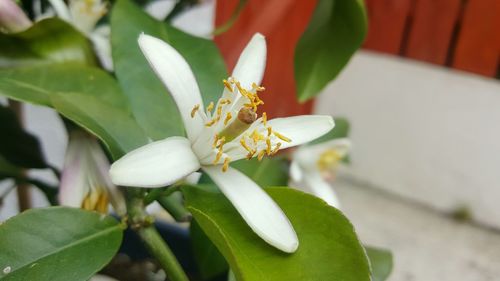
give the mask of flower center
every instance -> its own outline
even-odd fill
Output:
[[[107,215],[108,209],[109,197],[104,187],[99,187],[89,191],[82,202],[82,204],[81,208],[91,211],[96,211]]]
[[[253,83],[251,89],[246,89],[235,79],[231,77],[226,80],[222,80],[226,90],[218,101],[216,106],[212,101],[206,109],[206,117],[205,126],[214,132],[213,138],[212,149],[216,149],[216,154],[212,164],[223,164],[222,170],[226,171],[231,160],[225,153],[224,145],[235,140],[237,144],[247,151],[246,159],[250,159],[257,155],[259,162],[265,155],[270,156],[275,154],[280,148],[283,142],[290,142],[291,140],[278,132],[274,131],[267,121],[267,115],[264,111],[259,119],[257,112],[259,106],[264,104],[263,100],[259,97],[259,93],[263,92],[266,88]],[[200,109],[200,105],[195,105],[190,113],[193,118]],[[256,121],[260,122],[263,126],[254,126]],[[253,131],[248,129],[252,127],[256,127]],[[236,91],[242,95],[239,98]]]
[[[338,151],[334,149],[329,149],[321,154],[317,162],[317,166],[320,171],[322,172],[326,172],[334,170],[338,165],[342,157]]]

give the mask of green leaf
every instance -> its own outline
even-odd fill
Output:
[[[221,275],[228,271],[229,267],[226,261],[220,252],[203,231],[195,220],[193,220],[190,225],[190,238],[198,270],[199,270],[202,280],[211,280],[216,277]]]
[[[261,187],[276,186],[286,186],[288,183],[288,165],[286,159],[279,157],[275,157],[269,158],[265,157],[260,162],[256,157],[250,160],[244,159],[231,163],[231,167],[238,169],[249,177]]]
[[[91,45],[84,35],[79,32],[63,20],[53,17],[36,22],[32,27],[27,30],[20,33],[10,34],[6,34],[0,33],[0,68],[24,66],[30,66],[36,64],[44,64],[58,62],[66,62],[71,61],[96,65],[96,59]]]
[[[18,178],[23,176],[21,168],[18,167],[14,165],[9,162],[1,155],[0,156],[0,180],[2,180],[6,178]]]
[[[119,0],[113,8],[111,19],[113,57],[117,76],[121,86],[131,103],[133,113],[139,123],[144,129],[149,137],[156,140],[171,136],[185,134],[181,119],[176,106],[166,89],[154,73],[138,46],[137,40],[139,35],[143,33],[157,37],[167,42],[177,49],[190,65],[195,75],[205,102],[215,101],[221,95],[223,87],[221,80],[227,76],[223,60],[213,41],[195,37],[187,34],[173,27],[166,23],[160,22],[152,18],[129,0]]]
[[[370,273],[367,258],[351,224],[341,212],[329,206],[321,200],[313,196],[288,188],[271,188],[265,189],[269,194],[280,206],[290,220],[299,238],[300,246],[294,254],[286,254],[267,244],[250,229],[227,199],[220,193],[211,192],[195,187],[187,187],[182,189],[185,196],[187,206],[205,233],[214,243],[229,263],[236,276],[237,280],[271,280],[275,281],[284,280],[290,281],[297,280],[331,280],[333,276],[336,280],[351,281],[359,281],[370,280]]]
[[[0,154],[8,161],[14,165],[26,168],[46,168],[47,166],[40,145],[37,138],[23,129],[15,113],[10,109],[0,105],[0,131],[2,134],[2,138],[0,138]]]
[[[321,137],[309,143],[310,144],[316,144],[325,142],[334,139],[340,138],[344,138],[348,137],[350,129],[350,125],[348,120],[345,118],[339,117],[335,117],[334,119],[335,123],[335,127],[329,132]]]
[[[361,45],[366,35],[367,29],[367,20],[364,5],[362,0],[319,0],[311,21],[299,41],[295,51],[295,78],[297,82],[297,97],[302,103],[315,96],[333,79],[337,76],[347,63],[353,54]]]
[[[121,243],[123,232],[123,227],[114,218],[96,213],[77,209],[62,207],[53,207],[40,209],[32,209],[10,219],[0,225],[0,276],[0,280],[27,280],[48,281],[87,280],[110,261],[117,251]]]
[[[372,271],[372,275],[373,281],[383,281],[387,280],[392,270],[393,266],[393,260],[391,252],[386,250],[372,247],[368,246],[365,246],[366,251],[369,259]]]
[[[54,64],[43,66],[5,70],[0,71],[0,94],[4,95],[17,100],[54,107],[57,111],[94,134],[106,144],[115,159],[131,150],[147,143],[148,139],[133,117],[128,107],[128,102],[115,79],[105,72],[97,68],[68,63],[64,64]]]

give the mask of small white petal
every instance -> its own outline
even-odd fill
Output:
[[[79,208],[90,188],[87,181],[88,167],[86,157],[86,148],[83,142],[80,138],[70,138],[66,151],[62,173],[58,198],[61,205],[66,206]]]
[[[338,154],[340,158],[344,158],[348,154],[350,150],[352,145],[349,139],[345,138],[341,138],[337,139],[333,139],[322,143],[311,145],[303,145],[293,154],[293,158],[304,168],[309,169],[317,169],[317,162],[323,153],[329,150],[334,150]]]
[[[189,140],[182,137],[171,137],[166,139],[148,144],[131,152],[112,164],[110,171],[111,178],[114,184],[119,185],[152,188],[166,186],[171,184],[199,169],[200,165],[197,158],[191,149]]]
[[[90,40],[92,41],[94,49],[99,60],[101,64],[106,70],[111,71],[113,70],[113,65],[111,49],[110,34],[110,28],[108,25],[104,25],[99,27],[94,31],[90,34]]]
[[[278,205],[274,202],[270,196],[259,187],[256,183],[240,172],[230,167],[226,172],[222,172],[220,166],[202,166],[203,170],[210,176],[224,194],[230,201],[250,227],[255,233],[268,243],[285,252],[291,253],[295,251],[299,244],[297,236],[290,222]]]
[[[72,20],[68,6],[65,4],[63,0],[49,0],[50,3],[56,12],[57,16],[64,20],[68,22],[71,22]]]
[[[304,175],[304,184],[306,188],[310,190],[314,195],[322,199],[330,205],[336,208],[340,208],[340,204],[337,196],[331,185],[322,178],[319,172],[315,171],[311,171]]]
[[[234,69],[233,68],[232,76],[239,81],[244,88],[251,88],[253,83],[260,84],[262,80],[264,73],[266,62],[266,55],[267,51],[265,38],[261,33],[256,33],[249,42],[245,48],[242,52]]]
[[[145,34],[141,34],[138,40],[140,48],[156,74],[167,88],[175,101],[183,120],[188,138],[193,142],[204,127],[203,121],[200,114],[203,114],[204,107],[199,88],[192,71],[189,65],[184,59],[173,47],[159,39]],[[191,117],[191,111],[196,105],[200,106],[200,110],[194,115],[194,118]]]
[[[149,2],[145,7],[145,11],[151,16],[156,19],[160,21],[163,21],[173,9],[178,1],[170,0],[157,0],[155,1]]]
[[[303,173],[298,162],[294,160],[293,160],[290,165],[290,177],[293,181],[298,182],[300,182],[301,181],[303,177]]]

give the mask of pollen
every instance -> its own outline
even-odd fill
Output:
[[[216,165],[220,160],[223,154],[222,145],[220,148],[219,146],[219,150],[213,162],[214,165]]]
[[[253,151],[246,143],[244,138],[241,138],[240,141],[240,143],[244,149],[248,151],[250,153],[254,152]]]
[[[223,83],[227,90],[228,89],[232,94],[234,91],[232,86],[230,81],[229,83],[229,81],[225,79],[224,78]]]
[[[191,111],[191,118],[194,118],[195,115],[198,110],[199,110],[200,106],[198,103],[197,105],[195,105]]]
[[[268,113],[264,112],[262,114],[262,123],[265,125],[263,126],[267,126],[267,114]]]
[[[286,142],[291,142],[291,139],[290,139],[283,135],[275,131],[273,131],[273,134],[280,139]]]
[[[269,155],[271,154],[271,142],[269,136],[266,140],[266,154]]]
[[[268,127],[267,128],[267,133],[268,137],[270,137],[273,131],[272,132],[272,127],[270,126]]]
[[[227,126],[228,122],[231,120],[232,116],[230,112],[227,112],[226,117],[224,121],[224,125]]]
[[[222,169],[223,172],[226,172],[228,169],[230,161],[230,158],[228,157],[227,156],[224,160],[223,166]]]
[[[281,146],[281,143],[277,143],[277,144],[273,150],[272,149],[271,155],[272,155],[276,154],[279,150]]]
[[[264,156],[266,151],[264,150],[263,150],[259,152],[258,157],[258,161],[261,161],[262,160]]]
[[[214,102],[209,102],[211,103],[207,106],[206,110],[207,112],[211,113],[211,112],[214,108]]]

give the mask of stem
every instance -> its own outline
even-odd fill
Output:
[[[173,281],[189,281],[188,278],[171,250],[159,234],[154,226],[152,217],[145,212],[143,200],[144,192],[140,190],[130,188],[127,191],[127,207],[129,215],[129,223],[132,229],[136,231],[143,241],[148,250],[157,260],[166,273],[168,278]]]

